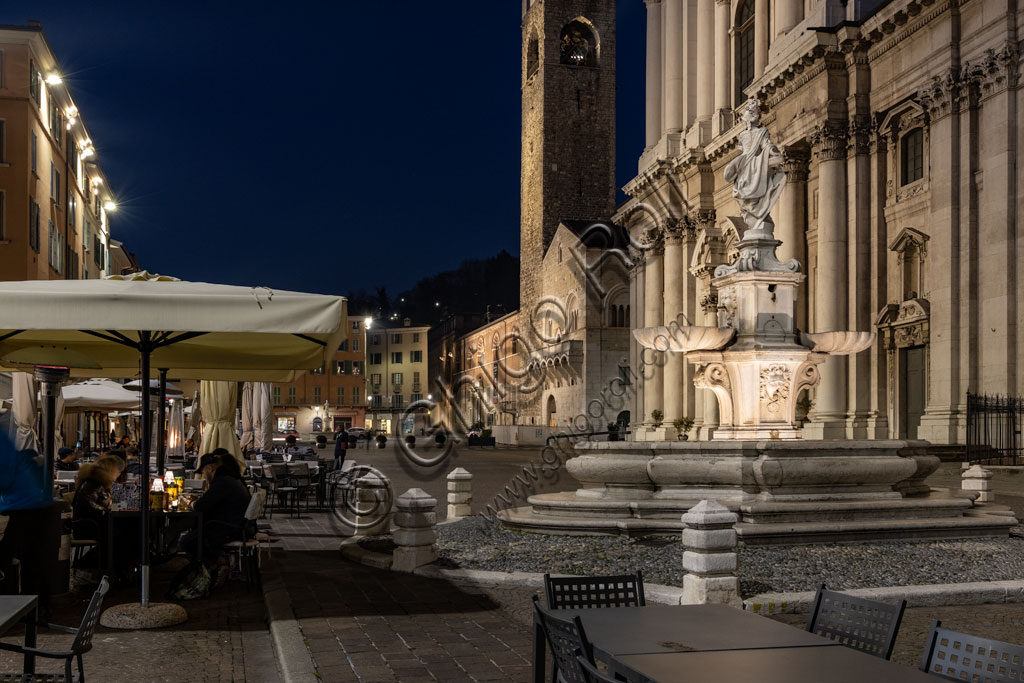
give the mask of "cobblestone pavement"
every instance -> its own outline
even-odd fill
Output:
[[[123,631],[98,626],[91,651],[84,656],[84,669],[88,680],[141,683],[280,683],[277,667],[265,619],[262,595],[257,591],[247,592],[243,581],[230,581],[214,591],[210,598],[182,603],[190,619],[180,626],[156,630]],[[52,622],[78,627],[95,584],[56,599]],[[167,583],[184,561],[177,559],[154,569],[153,597],[156,601],[165,593]],[[44,650],[66,649],[73,637],[40,628],[38,646]],[[111,589],[103,607],[138,600],[138,588]],[[0,651],[0,672],[22,671],[22,658]],[[37,672],[61,671],[64,662],[37,660]],[[10,643],[24,643],[23,628],[6,633],[3,640]]]

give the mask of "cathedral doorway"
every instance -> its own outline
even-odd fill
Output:
[[[926,367],[925,346],[916,346],[902,349],[900,386],[900,438],[911,439],[917,439],[918,427],[925,408]]]
[[[549,395],[546,406],[546,420],[547,426],[553,428],[557,426],[557,414],[556,401],[554,395]]]

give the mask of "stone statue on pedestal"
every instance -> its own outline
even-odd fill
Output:
[[[733,184],[733,196],[738,202],[747,231],[757,231],[761,238],[773,238],[774,223],[768,214],[780,196],[786,181],[786,176],[782,169],[783,156],[770,138],[768,130],[759,126],[760,114],[758,102],[751,97],[744,106],[742,118],[747,128],[739,134],[738,138],[742,153],[727,165],[724,172],[725,180]],[[744,233],[741,237],[747,239],[755,236]]]

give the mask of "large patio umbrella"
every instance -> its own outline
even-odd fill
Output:
[[[200,438],[200,427],[202,420],[202,414],[200,400],[200,393],[197,389],[193,395],[192,402],[189,411],[189,429],[186,438],[195,442]]]
[[[253,423],[254,447],[258,450],[264,451],[272,448],[274,427],[273,420],[273,411],[271,399],[271,384],[267,382],[253,383]]]
[[[168,371],[172,377],[242,381],[292,381],[297,370],[317,368],[327,363],[345,336],[346,302],[340,297],[271,290],[263,287],[244,287],[180,281],[139,272],[126,279],[119,276],[101,280],[0,281],[0,367],[22,371],[27,363],[59,365],[51,360],[61,354],[84,360],[64,363],[72,376],[97,376],[154,378],[150,368]],[[149,383],[145,381],[141,395],[143,463],[140,479],[141,490],[148,490],[150,439]],[[141,606],[149,605],[148,506],[141,506],[143,549]],[[47,468],[52,472],[53,458],[52,439],[48,439]]]
[[[62,394],[66,411],[79,410],[105,411],[138,410],[141,398],[140,393],[127,390],[123,385],[109,379],[95,378],[83,382],[67,385],[62,388]]]
[[[234,455],[243,470],[245,466],[234,424],[237,388],[234,382],[203,380],[200,385],[201,400],[205,425],[200,446],[199,453],[209,453],[218,448],[224,448]]]

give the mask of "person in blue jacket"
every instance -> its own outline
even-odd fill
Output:
[[[0,570],[6,574],[12,570],[12,558],[20,560],[21,593],[38,595],[40,621],[47,622],[49,615],[49,602],[57,560],[60,531],[60,518],[51,492],[45,490],[44,464],[38,454],[31,450],[17,451],[6,433],[0,430],[0,514],[8,515],[8,523],[0,544]]]

